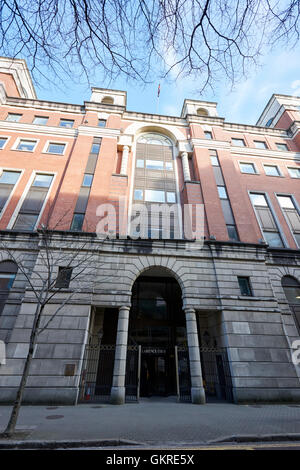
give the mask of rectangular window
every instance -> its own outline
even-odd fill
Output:
[[[14,229],[17,230],[26,230],[33,231],[35,227],[36,223],[38,219],[38,214],[32,214],[20,213],[18,215],[14,225]]]
[[[68,119],[60,119],[59,126],[59,127],[72,128],[74,125],[74,120]]]
[[[69,287],[72,275],[72,268],[70,267],[61,267],[60,265],[58,272],[58,274],[55,285],[56,288],[67,288]]]
[[[1,137],[0,140],[0,149],[2,149],[5,145],[8,139],[6,138]]]
[[[144,168],[144,160],[142,159],[137,159],[136,163],[136,167],[139,168]]]
[[[277,166],[275,165],[264,165],[264,167],[266,175],[271,176],[281,176],[280,172]]]
[[[145,201],[152,202],[159,202],[164,203],[165,201],[165,193],[164,191],[154,190],[145,190]]]
[[[279,231],[278,227],[268,203],[265,195],[257,193],[250,193],[251,200],[255,210],[257,217],[259,221],[263,236],[267,243],[272,247],[283,247],[284,245],[281,237]]]
[[[21,172],[11,171],[4,170],[1,175],[0,178],[0,210],[2,210],[6,203],[14,187],[20,176]]]
[[[217,156],[215,155],[210,155],[212,165],[215,166],[219,166],[219,161]]]
[[[96,154],[98,155],[100,148],[100,144],[96,143],[93,143],[92,146],[91,150],[91,154]]]
[[[21,139],[18,144],[15,150],[28,151],[32,152],[34,149],[37,143],[37,141],[33,141],[22,139]]]
[[[176,197],[174,192],[167,192],[167,202],[170,203],[175,203],[176,201]]]
[[[212,136],[212,132],[208,131],[205,131],[204,134],[206,139],[212,140],[210,139],[214,138]]]
[[[49,153],[62,155],[64,152],[66,144],[62,143],[52,143],[50,142],[49,144],[46,152]]]
[[[253,296],[252,291],[250,283],[250,279],[247,277],[242,277],[238,276],[238,282],[241,294],[241,295],[246,296]]]
[[[227,194],[226,190],[224,186],[217,186],[218,190],[219,196],[221,199],[227,199]]]
[[[36,174],[36,175],[32,184],[32,186],[38,187],[49,188],[53,178],[53,175],[41,174]]]
[[[46,116],[35,116],[33,122],[33,124],[42,125],[47,125],[48,119],[50,119]]]
[[[83,179],[82,186],[85,187],[91,187],[93,179],[93,175],[91,174],[85,174]]]
[[[239,238],[235,225],[227,225],[227,228],[228,236],[230,240],[239,241]]]
[[[106,127],[106,120],[102,119],[99,119],[98,122],[98,127]]]
[[[8,113],[8,115],[6,119],[6,121],[13,122],[19,122],[20,118],[21,120],[22,114],[10,113]]]
[[[74,231],[81,231],[82,229],[84,219],[85,215],[86,214],[78,213],[74,213],[72,222],[71,226],[71,230]]]
[[[288,147],[287,144],[283,143],[276,143],[276,146],[278,150],[284,151],[288,151]]]
[[[277,195],[278,201],[280,205],[289,226],[293,234],[297,244],[300,249],[300,216],[297,208],[291,196],[283,195]]]
[[[259,149],[267,149],[267,145],[265,141],[259,141],[255,140],[254,143],[255,147]]]
[[[253,163],[244,163],[240,162],[239,164],[241,171],[241,172],[251,174],[255,174],[257,173],[255,167]]]
[[[243,147],[245,146],[245,142],[244,139],[234,138],[232,138],[231,141],[232,141],[232,145],[236,146]]]
[[[288,168],[289,173],[292,178],[300,178],[300,168]]]
[[[135,189],[134,192],[134,199],[137,200],[143,200],[143,190],[139,189]]]
[[[163,170],[164,166],[164,162],[163,161],[155,160],[146,160],[146,169],[159,170]]]

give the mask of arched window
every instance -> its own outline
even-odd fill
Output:
[[[114,104],[114,99],[112,97],[108,96],[107,96],[103,98],[101,102],[101,103],[106,104]]]
[[[300,284],[297,279],[291,276],[287,275],[282,278],[281,282],[286,297],[290,307],[294,315],[299,332],[300,334]]]
[[[163,135],[154,133],[146,133],[148,134],[143,134],[138,138],[137,142],[139,143],[156,145],[171,146],[172,146],[172,143],[170,139]]]
[[[0,263],[0,312],[1,314],[8,296],[9,292],[12,286],[16,276],[17,270],[18,269],[16,263],[15,263],[11,261],[4,261]]]
[[[198,108],[197,111],[197,115],[200,116],[209,116],[208,111],[204,108]]]

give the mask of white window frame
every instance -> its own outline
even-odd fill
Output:
[[[25,171],[24,169],[15,168],[1,167],[0,170],[0,176],[2,175],[3,171],[9,171],[16,172],[20,172],[20,173],[19,177],[14,186],[7,200],[0,213],[0,221],[7,208],[19,183]]]
[[[256,163],[248,161],[240,160],[238,162],[240,170],[241,173],[246,174],[252,175],[259,174],[260,174],[257,168]],[[253,165],[255,173],[249,173],[245,171],[242,170],[241,165],[242,164],[248,164]]]
[[[289,176],[294,179],[300,179],[300,166],[298,167],[296,167],[286,166]],[[291,169],[294,170],[298,170],[299,172],[299,177],[297,176],[292,176],[292,175],[289,170]]]
[[[290,230],[290,232],[294,240],[296,247],[297,245],[299,249],[300,247],[300,246],[297,241],[297,240],[294,235],[293,230],[288,219],[287,218],[283,209],[279,201],[278,197],[283,196],[290,197],[294,205],[294,207],[300,216],[300,207],[294,195],[293,194],[278,192],[280,193],[274,193],[276,197],[277,201],[285,220]]]
[[[284,246],[283,247],[287,248],[289,247],[288,243],[277,216],[270,199],[268,193],[265,192],[260,190],[250,189],[252,190],[248,190],[248,194],[250,201],[250,203],[254,211],[256,218],[261,234],[262,239],[268,244],[267,240],[264,238],[263,231],[261,224],[257,215],[256,209],[252,201],[251,197],[251,193],[261,194],[262,195],[266,198],[267,204],[270,210],[276,224],[278,232],[279,233]]]
[[[39,139],[30,138],[18,137],[12,147],[11,150],[14,150],[20,152],[26,152],[33,153],[36,149],[39,142]],[[32,150],[22,150],[17,148],[21,141],[26,141],[31,142],[35,141],[35,144]]]
[[[12,136],[8,136],[0,135],[0,139],[6,139],[6,141],[3,147],[1,149],[0,147],[0,151],[4,149],[6,146],[11,137]]]
[[[43,154],[52,155],[57,155],[62,156],[66,154],[66,150],[68,146],[68,142],[60,141],[51,140],[47,140],[42,152]],[[49,152],[47,150],[50,144],[64,144],[64,149],[63,153],[59,153]]]
[[[277,177],[284,177],[284,176],[281,171],[279,166],[275,164],[269,163],[271,164],[267,163],[263,163],[263,165],[266,176]],[[276,167],[278,171],[278,175],[270,175],[266,173],[266,169],[265,167],[267,166]]]
[[[41,208],[40,212],[33,230],[34,231],[38,225],[42,216],[50,195],[52,190],[55,179],[57,175],[57,172],[42,171],[38,170],[33,170],[28,181],[21,197],[18,202],[18,203],[15,209],[7,226],[7,229],[12,229],[24,201],[31,187],[35,177],[38,174],[52,175],[53,177],[52,181],[50,185],[44,202]]]
[[[268,150],[269,148],[267,142],[264,140],[253,139],[254,147],[255,149],[264,150]],[[258,147],[256,146],[256,142],[261,142],[265,144],[265,146],[263,147]]]

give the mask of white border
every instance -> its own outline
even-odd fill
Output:
[[[280,168],[278,165],[270,163],[262,163],[265,173],[266,176],[277,177],[284,177]],[[276,175],[271,175],[267,174],[265,167],[267,166],[276,167],[278,171],[278,174]]]
[[[15,141],[10,150],[14,150],[20,152],[28,152],[32,153],[35,151],[40,140],[40,139],[17,137]],[[30,142],[35,142],[35,144],[32,150],[25,150],[19,149],[17,148],[21,141]]]
[[[260,173],[257,168],[256,163],[247,161],[238,160],[239,168],[240,168],[240,172],[243,174],[255,175],[259,175]],[[241,167],[241,164],[248,164],[253,165],[255,173],[250,173],[246,171],[243,171]]]
[[[300,179],[300,167],[293,167],[286,165],[287,170],[290,177],[291,178],[296,179]],[[298,170],[299,172],[299,177],[297,176],[292,176],[289,170],[289,169]]]
[[[2,145],[4,146],[0,148],[0,150],[4,150],[4,149],[6,146],[11,137],[12,136],[8,136],[0,135],[0,139],[6,139],[6,141],[4,145]]]
[[[47,140],[43,148],[42,152],[43,154],[52,155],[57,155],[62,156],[66,154],[66,150],[68,146],[68,142],[59,141],[51,140]],[[63,144],[64,146],[64,151],[61,153],[48,152],[47,149],[48,148],[50,144]]]

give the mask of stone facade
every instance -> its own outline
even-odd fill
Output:
[[[83,268],[79,289],[58,312],[38,338],[24,397],[26,403],[77,404],[85,349],[91,329],[93,309],[119,308],[111,399],[114,404],[124,402],[128,332],[134,282],[142,275],[158,269],[177,280],[182,294],[182,308],[185,313],[187,342],[189,352],[192,402],[205,403],[205,388],[203,382],[199,344],[227,348],[234,402],[265,401],[300,402],[300,366],[294,365],[291,359],[293,341],[299,339],[299,329],[282,286],[284,275],[300,280],[300,262],[297,226],[292,227],[278,201],[277,195],[293,196],[296,212],[300,201],[299,180],[288,170],[300,168],[298,98],[273,96],[257,126],[227,123],[217,116],[216,104],[193,100],[185,100],[181,117],[147,115],[126,111],[125,92],[93,88],[92,100],[83,106],[37,101],[28,72],[22,61],[15,61],[15,68],[4,70],[8,60],[2,58],[1,79],[0,135],[5,141],[0,152],[1,170],[6,171],[20,171],[20,177],[2,207],[0,218],[0,265],[13,257],[20,259],[31,275],[27,278],[19,269],[0,316],[0,339],[6,344],[6,362],[0,365],[0,402],[7,403],[13,401],[27,353],[36,304],[35,290],[47,274],[45,270],[45,251],[40,239],[39,224],[50,218],[54,227],[63,215],[63,225],[54,230],[51,252],[56,270],[77,252]],[[182,203],[204,204],[205,214],[204,234],[206,239],[203,244],[182,239],[134,240],[129,237],[101,240],[95,234],[97,208],[102,202],[115,204],[122,195],[125,199],[125,213],[129,214],[132,201],[137,136],[149,132],[165,135],[172,141],[178,200]],[[13,229],[35,174],[50,174],[54,177],[34,227],[30,230]],[[248,193],[267,194],[277,233],[283,246],[274,247],[264,242],[264,229],[259,222]],[[46,324],[57,307],[67,300],[74,287],[73,283],[54,295],[43,314],[41,327]],[[226,188],[239,240],[232,240],[217,185]],[[78,231],[72,229],[79,196],[88,198],[83,214],[88,224]],[[263,127],[274,109],[281,113],[273,123],[288,123],[287,128]],[[39,140],[29,155],[17,146],[20,139]],[[237,277],[248,278],[251,282],[251,295],[242,295]],[[98,158],[91,172],[91,145],[98,145],[94,138],[102,140]],[[62,155],[47,152],[49,142],[67,144]],[[256,174],[242,174],[239,162],[251,163],[258,169]],[[280,167],[280,174],[275,178],[267,175],[264,169],[266,165]],[[87,173],[94,178],[88,194],[82,182],[83,175]],[[45,115],[49,118],[47,126],[32,124],[33,117]],[[210,158],[213,152],[218,158],[222,173],[216,172]],[[72,119],[72,128],[60,127],[60,119]],[[116,104],[101,104],[102,95],[114,98]],[[8,113],[22,114],[19,122],[7,120]],[[235,147],[232,142],[234,138],[244,140],[244,147]],[[254,141],[265,141],[266,149],[255,148]],[[26,97],[18,86],[19,80],[26,84]],[[278,150],[276,143],[287,144],[286,150]],[[201,108],[207,111],[206,116],[196,112]],[[107,122],[105,127],[98,126],[98,120]],[[205,133],[210,132],[212,139],[205,138]]]

